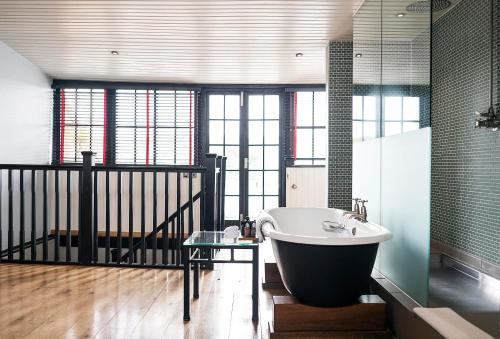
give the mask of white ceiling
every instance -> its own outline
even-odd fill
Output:
[[[419,0],[366,0],[356,15],[353,20],[353,42],[354,54],[361,53],[363,57],[354,59],[353,68],[353,80],[355,84],[414,85],[428,85],[430,80],[430,12],[422,13],[410,13],[406,11],[406,6]],[[404,17],[398,17],[397,13],[404,13]]]
[[[53,78],[123,81],[145,81],[183,83],[260,83],[325,83],[325,47],[328,40],[352,39],[352,16],[363,0],[218,0],[38,0],[0,0],[0,39],[38,66]],[[111,50],[120,51],[118,56],[110,55]],[[302,58],[294,57],[297,52],[304,53]]]

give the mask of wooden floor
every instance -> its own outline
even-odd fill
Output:
[[[251,265],[239,264],[216,265],[216,270],[203,272],[200,283],[200,298],[192,303],[191,321],[185,324],[182,319],[182,280],[183,274],[181,270],[115,268],[94,267],[0,264],[0,338],[194,338],[267,338],[267,323],[270,312],[270,295],[260,290],[260,311],[261,321],[255,323],[251,321]]]

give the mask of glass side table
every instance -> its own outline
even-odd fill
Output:
[[[252,320],[258,320],[258,288],[259,252],[258,254],[259,244],[250,240],[235,239],[224,239],[224,232],[198,231],[192,234],[183,244],[184,287],[184,321],[190,321],[190,268],[193,264],[194,271],[193,298],[199,298],[199,274],[200,264],[227,263],[241,263],[252,264]],[[252,260],[235,260],[234,255],[234,250],[251,250],[253,254]],[[230,249],[231,254],[230,259],[217,259],[214,253],[219,249]]]

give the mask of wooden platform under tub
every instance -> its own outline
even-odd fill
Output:
[[[279,271],[272,255],[267,253],[264,257],[264,265],[263,288],[277,294],[272,297],[273,305],[272,318],[268,322],[269,335],[271,339],[304,338],[335,338],[358,339],[379,339],[394,338],[388,329],[386,303],[377,295],[362,295],[358,304],[344,307],[328,308],[315,307],[302,304],[295,298],[287,293],[284,287]]]

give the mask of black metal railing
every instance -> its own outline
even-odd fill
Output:
[[[71,246],[61,246],[61,233],[63,229],[69,233],[74,229],[79,230],[78,205],[74,209],[72,205],[76,202],[72,198],[73,194],[78,199],[81,188],[80,182],[82,166],[17,165],[0,165],[0,260],[39,262],[72,262]],[[65,197],[65,204],[61,203],[61,196]]]
[[[154,267],[182,267],[182,243],[194,230],[220,230],[224,222],[224,202],[225,158],[207,153],[203,166],[120,166],[106,167],[93,165],[93,152],[83,152],[83,164],[78,166],[26,165],[0,165],[0,260],[14,262],[59,262],[102,265],[116,265]]]

